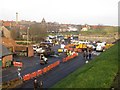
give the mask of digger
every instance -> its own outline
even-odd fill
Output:
[[[48,59],[43,55],[45,54],[41,54],[40,57],[40,64],[43,65],[48,63]]]

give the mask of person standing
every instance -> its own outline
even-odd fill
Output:
[[[41,90],[43,87],[43,82],[44,81],[40,80],[40,86],[39,84]]]
[[[87,59],[86,56],[87,58],[87,53],[85,49],[83,52],[83,56],[85,60]]]
[[[21,72],[21,67],[18,67],[18,71],[17,71],[19,79],[23,80],[22,79]]]
[[[38,87],[38,82],[36,77],[34,80],[34,90],[36,90]]]
[[[91,55],[91,51],[90,49],[88,54],[89,60],[91,60],[92,53]]]
[[[64,54],[64,50],[65,46],[64,42],[62,42],[61,47],[61,48],[63,51]]]

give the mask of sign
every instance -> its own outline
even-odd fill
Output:
[[[22,62],[13,62],[14,66],[17,67],[22,67],[23,66]]]
[[[18,69],[19,73],[21,70],[21,68],[19,66]]]

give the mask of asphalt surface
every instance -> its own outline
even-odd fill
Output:
[[[60,62],[62,63],[57,67],[43,75],[39,77],[37,77],[38,81],[42,80],[43,82],[43,88],[50,88],[51,87],[56,83],[62,79],[67,76],[71,73],[73,72],[78,68],[82,67],[85,63],[85,61],[81,55],[80,53],[79,56],[65,63]],[[30,80],[25,82],[21,85],[16,88],[17,89],[31,88],[35,87],[33,85],[33,81],[35,80],[32,79]]]
[[[49,57],[48,60],[49,60],[48,64],[44,65],[40,65],[39,62],[40,64],[39,56],[29,57],[31,58],[25,57],[18,57],[14,59],[17,61],[22,61],[23,63],[23,65],[21,73],[22,76],[26,74],[31,73],[40,69],[42,69],[46,66],[47,66],[52,63],[53,63],[58,60],[62,61],[61,62],[59,66],[50,71],[45,74],[38,77],[37,76],[38,81],[42,80],[43,82],[43,87],[45,88],[49,88],[51,87],[56,83],[67,76],[71,73],[75,71],[77,69],[81,67],[85,64],[85,59],[84,61],[83,57],[81,53],[79,53],[78,57],[75,58],[70,60],[70,61],[63,63],[62,60],[65,56],[63,55],[65,54],[62,54],[58,57]],[[16,67],[13,67],[9,68],[2,70],[2,82],[5,82],[13,79],[18,77],[17,73],[17,69]],[[25,82],[21,85],[16,88],[17,89],[32,88],[33,88],[33,79],[30,80]],[[57,54],[57,49],[61,46],[57,46],[53,47],[53,48]]]
[[[60,56],[56,58],[57,57],[48,57],[48,61],[49,59],[48,64],[42,65],[40,65],[40,61],[39,56],[34,55],[36,56],[32,57],[18,57],[14,58],[14,61],[19,61],[23,63],[23,66],[21,70],[21,76],[22,76],[29,73],[36,71],[39,69],[41,69],[50,64],[55,62],[55,61],[59,60],[63,58],[63,55]],[[18,69],[17,71],[18,68],[13,66],[11,67],[9,67],[5,69],[2,69],[2,77],[0,74],[0,82],[1,80],[0,84],[2,82],[6,82],[14,79],[18,77],[18,72],[17,74]],[[53,48],[57,54],[57,49],[61,46],[57,46],[53,47]]]

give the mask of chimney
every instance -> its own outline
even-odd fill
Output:
[[[18,24],[18,13],[16,11],[16,24]]]

